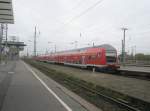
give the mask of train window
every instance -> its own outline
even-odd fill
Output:
[[[106,56],[106,59],[108,63],[116,62],[116,57]]]
[[[96,55],[91,55],[93,56],[89,56],[88,59],[91,60],[92,59],[96,59]]]
[[[92,59],[96,59],[96,55],[92,55],[91,58]]]

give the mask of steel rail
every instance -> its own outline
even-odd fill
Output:
[[[108,96],[97,91],[92,89],[90,89],[86,86],[82,84],[78,84],[77,82],[69,80],[70,79],[64,79],[70,83],[74,84],[75,85],[88,91],[98,95],[99,96],[100,96],[110,101],[115,103],[120,106],[125,108],[126,109],[130,111],[142,111],[140,109],[136,108],[131,105],[127,104],[127,102],[122,100],[118,98],[116,99],[112,97]],[[39,64],[37,65],[41,67],[37,67],[47,72],[48,73],[50,73],[49,68],[44,65]]]
[[[68,79],[66,80],[73,84],[82,88],[84,88],[84,89],[96,94],[105,98],[120,105],[123,107],[132,111],[142,111],[140,110],[139,109],[127,104],[125,103],[127,102],[124,102],[118,99],[115,99],[109,96],[103,94],[95,90],[90,89],[87,87],[83,85],[77,83]]]

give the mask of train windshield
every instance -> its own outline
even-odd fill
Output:
[[[107,63],[112,63],[116,62],[117,59],[115,58],[117,57],[116,52],[106,52],[106,59]]]

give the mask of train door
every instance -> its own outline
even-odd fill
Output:
[[[82,56],[82,64],[85,64],[85,56]]]

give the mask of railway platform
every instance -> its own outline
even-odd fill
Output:
[[[132,97],[148,102],[150,102],[150,81],[142,80],[134,78],[127,78],[129,77],[120,76],[109,74],[104,73],[96,72],[93,73],[92,71],[84,70],[76,68],[63,66],[59,65],[49,64],[47,64],[50,68],[67,74],[84,80],[95,84],[103,87],[108,88],[121,93],[129,96]]]
[[[120,69],[122,71],[126,71],[139,72],[149,73],[150,75],[150,67],[146,67],[136,66],[121,66]]]
[[[22,61],[18,60],[20,61],[12,61],[7,64],[0,65],[0,111],[102,111],[93,105],[89,103],[75,94],[65,88],[51,79],[49,78],[39,71],[32,67],[31,67]]]
[[[139,66],[141,67],[137,66],[121,66],[119,70],[120,70],[120,74],[124,76],[128,76],[133,77],[134,75],[135,78],[139,78],[147,80],[150,80],[150,67],[143,67]]]

